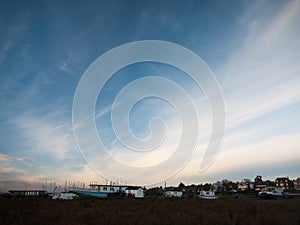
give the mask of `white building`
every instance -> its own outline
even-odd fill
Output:
[[[248,185],[245,183],[239,183],[238,186],[238,190],[240,191],[244,191],[248,190]]]
[[[128,186],[130,187],[127,187],[125,191],[127,196],[137,198],[144,198],[144,190],[140,187],[132,186]]]
[[[183,196],[183,192],[179,190],[166,190],[165,192],[164,190],[164,195],[167,197],[182,197]]]

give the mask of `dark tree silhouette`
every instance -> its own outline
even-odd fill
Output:
[[[261,175],[257,175],[255,179],[254,178],[255,183],[262,182],[262,176]]]

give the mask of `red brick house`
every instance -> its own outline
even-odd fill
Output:
[[[293,189],[294,185],[294,183],[287,177],[278,177],[280,178],[276,178],[275,183],[276,187],[279,187],[283,189],[284,190],[288,190]]]

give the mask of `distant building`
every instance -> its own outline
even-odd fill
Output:
[[[242,179],[241,183],[249,184],[252,183],[251,179],[247,178],[243,178],[245,179]]]
[[[276,178],[275,183],[276,187],[279,187],[283,189],[284,190],[289,190],[293,189],[294,185],[294,183],[287,177],[278,177],[280,178]]]
[[[234,182],[230,181],[229,180],[226,184],[224,181],[223,186],[223,190],[227,192],[232,191],[237,191],[238,187],[238,184]]]
[[[240,191],[244,191],[248,190],[248,185],[245,183],[239,183],[238,186],[238,190]]]
[[[183,191],[179,188],[166,188],[164,191],[164,196],[169,197],[183,197]]]
[[[297,179],[293,181],[294,185],[294,189],[296,190],[300,190],[300,177],[298,178]]]
[[[213,190],[216,192],[222,192],[223,190],[223,182],[219,181],[218,181],[214,183],[213,186]]]
[[[126,191],[127,196],[137,198],[144,198],[144,190],[140,187],[134,186],[130,186],[126,188],[125,193]]]
[[[45,190],[9,190],[9,192],[12,196],[19,197],[32,197],[36,196],[41,197],[48,195],[47,194]]]
[[[260,182],[255,182],[254,187],[255,185],[255,191],[259,192],[266,188],[268,185],[268,183],[264,181],[258,181]]]

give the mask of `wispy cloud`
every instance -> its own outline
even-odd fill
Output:
[[[26,39],[31,28],[31,16],[29,12],[26,11],[15,15],[14,18],[7,21],[1,21],[2,16],[0,19],[1,26],[0,31],[0,66],[1,70],[0,83],[0,97],[5,95],[10,94],[21,86],[20,80],[27,76],[27,71],[24,71],[24,65],[28,66],[30,63],[31,57],[29,53],[31,45]],[[11,61],[16,61],[12,65]],[[15,54],[16,51],[19,54]],[[6,14],[3,12],[4,16]],[[20,69],[21,66],[23,70]]]
[[[209,106],[201,90],[195,91],[191,81],[181,79],[181,73],[166,66],[154,66],[148,70],[138,66],[129,72],[132,76],[122,76],[118,81],[118,74],[107,83],[107,90],[103,91],[104,98],[97,102],[97,106],[104,105],[100,110],[96,108],[95,115],[90,115],[74,126],[75,130],[85,123],[96,122],[99,136],[107,141],[107,150],[115,159],[141,168],[159,163],[163,164],[173,152],[179,139],[183,138],[188,143],[193,134],[189,129],[180,138],[180,122],[175,112],[160,105],[139,103],[131,112],[131,117],[121,113],[121,118],[131,123],[132,133],[142,139],[149,137],[156,127],[148,127],[152,115],[160,116],[167,126],[166,141],[156,151],[139,154],[124,148],[119,142],[118,138],[131,142],[133,135],[127,133],[116,138],[110,123],[109,113],[124,106],[111,103],[117,91],[140,74],[160,76],[173,80],[189,93],[199,111],[199,138],[194,156],[177,179],[188,177],[196,180],[203,176],[213,176],[224,171],[233,171],[241,167],[256,168],[258,163],[272,165],[300,158],[297,149],[299,136],[297,126],[298,119],[294,115],[288,118],[278,115],[292,105],[300,105],[300,63],[300,44],[299,37],[300,5],[299,1],[282,2],[275,4],[265,1],[238,4],[231,11],[227,6],[218,4],[217,11],[215,3],[190,2],[181,4],[142,5],[99,4],[93,14],[87,5],[82,3],[82,17],[78,17],[77,9],[66,12],[64,7],[44,7],[47,13],[45,17],[36,17],[40,12],[35,11],[37,7],[27,6],[14,16],[4,15],[8,22],[0,21],[0,98],[0,104],[3,105],[0,116],[0,129],[10,139],[2,141],[0,160],[3,177],[7,180],[17,179],[34,182],[45,179],[54,179],[61,181],[72,179],[91,181],[98,178],[96,173],[88,167],[77,151],[72,129],[71,106],[75,90],[79,77],[94,59],[109,49],[125,42],[151,38],[175,41],[191,48],[191,50],[200,49],[199,55],[211,55],[213,61],[217,61],[216,74],[223,90],[226,103],[227,129],[222,149],[215,163],[203,174],[198,173],[199,166],[210,137],[212,123]],[[122,171],[108,158],[96,152],[97,144],[91,142],[91,131],[82,131],[87,135],[86,142],[91,144],[92,160],[129,181],[142,183],[153,174],[138,174],[121,175]],[[182,157],[192,146],[185,146],[178,154]],[[186,101],[178,98],[178,104],[185,108]],[[146,88],[155,89],[145,82],[139,91]],[[12,140],[22,148],[16,150],[14,144],[7,143]],[[223,42],[226,46],[219,51],[215,44],[221,46]],[[196,123],[194,118],[188,118],[188,123]],[[165,95],[169,90],[161,88]],[[225,34],[214,37],[226,30]],[[32,17],[26,10],[29,7]],[[257,160],[257,156],[262,154],[261,158]],[[42,20],[35,22],[35,18]]]
[[[265,129],[258,126],[251,127],[246,123],[254,122],[267,115],[272,116],[273,112],[283,109],[288,106],[300,102],[300,96],[299,91],[300,81],[299,76],[300,68],[299,64],[295,60],[299,58],[300,42],[296,37],[300,34],[298,26],[300,7],[299,1],[289,1],[286,5],[276,16],[266,19],[261,12],[264,8],[256,7],[249,9],[252,12],[246,16],[255,15],[255,19],[248,17],[242,25],[248,28],[248,34],[243,45],[231,54],[227,61],[219,68],[217,72],[224,94],[226,104],[227,126],[227,130],[222,149],[215,163],[207,170],[203,176],[212,176],[227,171],[241,170],[245,167],[254,169],[263,165],[274,166],[280,162],[284,163],[299,158],[298,143],[299,135],[293,128],[291,118],[280,117],[281,121],[268,120],[262,126],[268,127],[268,135],[264,135]],[[196,166],[196,160],[192,160],[191,163],[183,173],[190,177],[193,172],[195,179],[198,175],[193,170]],[[280,131],[286,134],[278,135],[277,129],[285,129]],[[283,123],[290,124],[283,127],[278,125]],[[232,129],[238,129],[239,132],[233,132]],[[233,162],[232,159],[240,159]]]
[[[63,62],[59,67],[60,69],[66,72],[69,72],[69,69],[66,62]]]
[[[189,164],[173,179],[181,182],[183,177],[190,182],[208,181],[228,172],[232,176],[245,169],[254,173],[261,171],[270,172],[270,168],[281,174],[276,165],[281,164],[281,170],[291,162],[300,158],[298,149],[299,135],[293,127],[296,117],[290,118],[281,117],[279,122],[275,112],[293,104],[300,102],[300,96],[299,91],[300,81],[299,77],[300,67],[296,61],[300,56],[300,42],[297,38],[300,33],[298,26],[300,7],[299,1],[289,1],[285,7],[270,17],[264,16],[262,2],[252,5],[241,19],[241,25],[247,34],[244,38],[243,45],[231,53],[228,59],[216,72],[224,93],[226,106],[227,130],[221,150],[216,160],[208,170],[201,174],[197,169],[202,156],[201,152],[197,152]],[[262,124],[258,120],[267,115],[271,117]],[[249,126],[250,122],[259,124],[255,126]],[[276,120],[272,120],[273,116]]]
[[[174,178],[177,180],[185,180],[189,182],[196,182],[215,181],[218,179],[225,179],[224,174],[240,179],[247,176],[252,179],[258,173],[263,173],[263,175],[281,176],[280,175],[300,176],[296,172],[300,170],[299,165],[294,165],[293,172],[289,174],[281,173],[292,162],[300,161],[300,157],[298,149],[300,137],[300,133],[296,133],[294,134],[290,134],[273,136],[266,139],[251,143],[247,143],[247,146],[241,145],[234,147],[225,147],[220,153],[209,169],[203,173],[200,173],[199,170],[195,170],[195,168],[199,168],[199,163],[196,159],[201,159],[201,155],[197,153],[194,159]],[[277,177],[271,177],[271,179],[275,179]],[[223,144],[227,146],[227,143]]]
[[[295,63],[295,59],[300,57],[299,53],[300,47],[300,41],[294,38],[297,32],[300,33],[299,29],[294,30],[298,23],[300,9],[300,5],[298,1],[290,1],[287,5],[279,14],[266,23],[263,16],[259,16],[255,18],[255,27],[250,27],[248,35],[245,39],[246,41],[243,46],[233,53],[227,62],[216,72],[223,76],[220,77],[221,85],[224,90],[228,113],[228,121],[231,126],[249,119],[256,118],[267,113],[298,101],[300,100],[300,95],[297,87],[300,85],[300,80],[298,75],[300,71],[299,63]],[[291,51],[292,47],[295,50]]]
[[[118,106],[108,105],[105,107],[104,108],[104,109],[99,110],[101,111],[96,112],[95,118],[92,119],[97,120],[99,118],[100,118],[105,115],[109,112],[111,111],[112,107],[116,107]]]
[[[16,16],[14,21],[17,21],[10,24],[6,24],[5,29],[4,31],[3,27],[1,30],[0,45],[0,63],[4,60],[5,60],[9,51],[18,45],[18,43],[24,36],[28,31],[30,27],[30,14],[27,12],[20,15]]]
[[[37,162],[35,158],[22,157],[18,157],[10,155],[4,154],[0,154],[0,161],[1,165],[0,170],[0,189],[17,188],[24,187],[24,184],[32,184],[40,181],[43,176],[38,176],[30,172],[30,168],[35,166],[36,162]]]
[[[0,154],[0,160],[3,161],[15,161],[13,160],[25,163],[36,162],[36,159],[27,157],[15,157],[8,155],[4,154]]]
[[[33,150],[36,153],[48,155],[57,159],[63,159],[70,156],[72,152],[76,148],[73,140],[71,124],[68,122],[60,118],[57,118],[58,115],[49,114],[45,116],[40,116],[33,113],[28,113],[22,115],[18,118],[14,120],[14,123],[18,129],[20,133],[27,141],[27,146]]]

